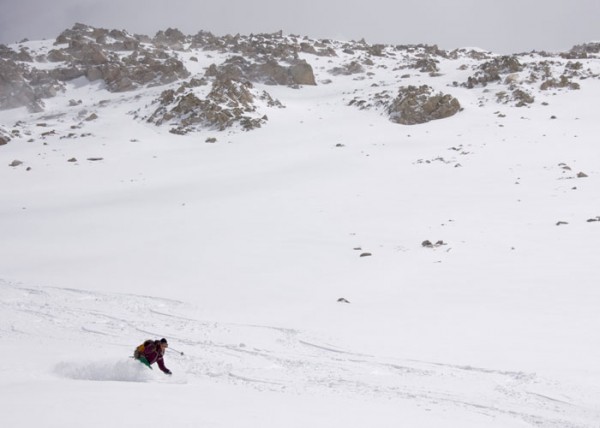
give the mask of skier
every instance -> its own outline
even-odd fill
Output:
[[[163,338],[159,340],[147,340],[141,345],[136,348],[134,352],[134,358],[136,359],[151,369],[153,368],[150,366],[156,362],[161,371],[170,376],[172,373],[164,364],[163,356],[168,344],[166,339]]]

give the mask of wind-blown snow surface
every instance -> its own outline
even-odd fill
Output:
[[[314,67],[318,81],[332,77],[333,84],[301,88],[267,87],[287,108],[268,110],[269,123],[253,132],[210,132],[178,137],[126,114],[148,104],[163,88],[113,95],[82,78],[63,95],[46,101],[46,113],[31,115],[21,109],[0,112],[0,124],[25,120],[33,137],[51,129],[70,131],[68,99],[82,99],[90,112],[99,109],[98,120],[84,124],[89,136],[77,139],[15,140],[0,148],[0,305],[3,357],[0,384],[4,426],[145,426],[149,420],[171,426],[238,427],[398,427],[598,427],[600,420],[599,266],[600,222],[586,220],[600,217],[600,128],[596,106],[600,80],[584,80],[580,91],[537,94],[534,106],[517,109],[494,103],[494,95],[459,87],[443,89],[458,97],[465,110],[451,118],[411,127],[393,124],[377,112],[348,107],[358,83],[351,76],[331,77],[325,71],[344,59]],[[174,377],[146,369],[127,358],[143,339],[165,337],[183,356],[169,349],[165,360]],[[366,92],[373,82],[394,87],[392,72],[384,69],[361,85]],[[439,65],[451,81],[459,63],[449,60]],[[432,77],[415,75],[413,83],[436,83]],[[425,239],[446,244],[424,249]],[[7,167],[14,158],[25,162],[21,167]],[[217,144],[205,144],[206,137],[217,137]],[[199,52],[200,64],[211,62]]]

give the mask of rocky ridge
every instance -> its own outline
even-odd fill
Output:
[[[356,88],[345,103],[362,109],[375,109],[395,123],[410,125],[450,117],[466,107],[459,101],[463,89],[481,92],[480,105],[492,102],[522,108],[535,103],[537,94],[580,90],[583,81],[600,77],[590,65],[600,58],[600,43],[579,44],[567,52],[556,54],[540,52],[498,56],[486,51],[461,49],[446,51],[427,45],[371,45],[363,40],[347,42],[311,39],[284,33],[216,36],[204,30],[189,36],[176,29],[161,31],[152,37],[76,24],[62,32],[51,45],[41,48],[26,42],[11,46],[0,45],[0,110],[26,107],[32,113],[43,114],[47,100],[66,93],[75,81],[81,84],[97,83],[108,93],[156,94],[146,110],[139,109],[131,113],[135,118],[170,128],[172,133],[183,134],[210,129],[220,131],[231,129],[251,130],[267,124],[269,108],[283,108],[285,103],[273,98],[268,88],[275,85],[298,89],[308,86],[356,81]],[[93,113],[88,106],[74,117],[79,123]],[[395,73],[394,81],[380,79],[385,71]],[[70,100],[69,107],[81,105],[81,100]],[[159,92],[147,90],[159,88]]]

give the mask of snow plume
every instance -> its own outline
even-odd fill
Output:
[[[65,362],[58,363],[54,370],[56,374],[66,378],[78,380],[107,381],[136,382],[146,382],[152,379],[152,372],[141,364],[133,360],[124,360],[120,361]]]

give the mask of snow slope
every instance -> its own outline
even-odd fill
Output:
[[[458,97],[464,110],[451,118],[410,127],[391,123],[379,109],[363,110],[347,105],[352,99],[399,87],[398,58],[378,58],[370,76],[333,76],[327,71],[353,57],[340,52],[334,59],[302,54],[313,66],[318,86],[298,89],[258,85],[287,107],[268,109],[269,123],[253,132],[208,130],[182,136],[132,117],[129,112],[145,109],[164,87],[116,94],[82,78],[68,84],[66,92],[46,101],[46,112],[31,115],[24,109],[0,111],[0,123],[8,129],[20,120],[24,135],[0,147],[0,333],[6,352],[0,378],[4,424],[13,427],[44,426],[143,426],[150,420],[172,426],[247,427],[295,426],[536,427],[597,427],[600,423],[599,273],[597,248],[600,210],[599,124],[595,98],[600,91],[599,78],[580,80],[581,90],[535,91],[536,103],[520,108],[497,103],[493,87],[469,89],[449,83],[465,81],[470,72],[458,69],[473,59],[440,60],[441,78],[414,71],[401,84],[427,84]],[[181,354],[169,349],[165,363],[175,374],[171,379],[127,359],[135,346],[148,338],[166,337]],[[227,55],[196,51],[179,55],[195,74]],[[65,138],[83,108],[99,118],[82,124],[75,138]],[[588,59],[584,65],[600,73],[598,59]],[[50,49],[48,42],[30,42],[33,49]],[[67,107],[70,99],[83,100],[77,108]],[[445,244],[425,249],[423,240]],[[25,162],[19,167],[7,167],[15,158]]]

